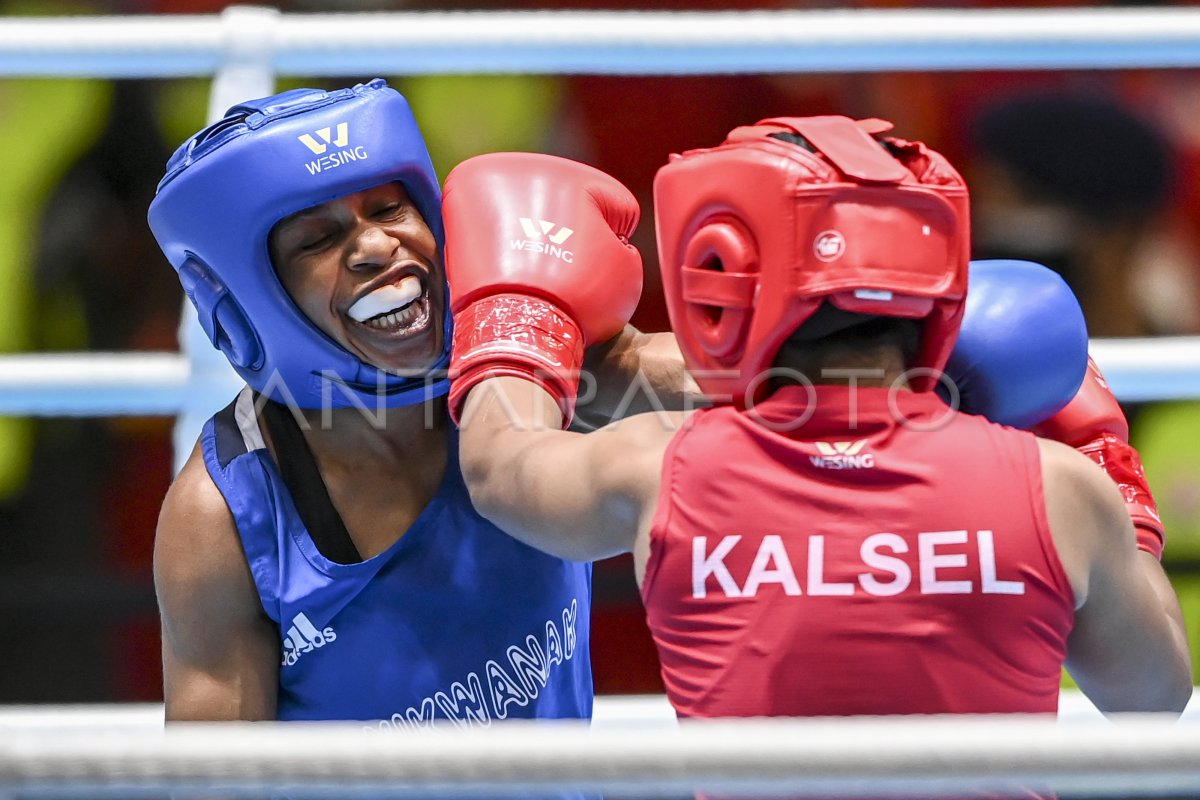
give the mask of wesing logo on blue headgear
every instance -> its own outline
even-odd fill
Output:
[[[305,164],[308,174],[313,175],[353,162],[368,159],[368,153],[362,145],[350,147],[348,122],[338,122],[336,126],[322,127],[311,133],[304,133],[296,138],[312,153],[321,157]],[[339,148],[328,153],[330,146]]]

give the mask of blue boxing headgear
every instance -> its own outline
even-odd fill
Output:
[[[207,335],[249,385],[279,402],[293,402],[301,408],[344,407],[354,404],[397,406],[417,403],[446,393],[451,331],[450,311],[446,310],[442,357],[420,376],[396,376],[363,361],[327,336],[297,307],[280,282],[269,258],[268,237],[274,225],[286,216],[342,196],[395,180],[402,184],[441,248],[444,244],[440,189],[427,149],[405,98],[378,79],[336,92],[298,89],[232,106],[224,118],[189,139],[173,154],[149,211],[149,222],[160,246],[175,269]]]

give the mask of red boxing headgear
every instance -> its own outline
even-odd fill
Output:
[[[764,378],[784,341],[826,301],[847,312],[924,319],[917,363],[909,366],[929,369],[909,382],[917,389],[931,389],[952,350],[964,310],[969,256],[969,211],[966,184],[945,158],[920,143],[878,136],[892,129],[891,122],[829,116],[770,119],[733,130],[721,146],[677,154],[657,173],[654,184],[657,241],[670,319],[687,363],[702,390],[717,402],[750,403],[766,383]],[[776,138],[772,134],[797,134],[809,147]]]

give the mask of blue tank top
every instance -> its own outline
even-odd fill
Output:
[[[323,556],[301,518],[291,492],[265,446],[254,408],[255,396],[247,389],[229,406],[208,421],[201,436],[205,465],[233,514],[264,610],[280,628],[279,720],[373,720],[382,728],[485,724],[503,718],[588,718],[592,710],[592,682],[589,645],[591,566],[548,556],[511,538],[475,513],[460,473],[455,436],[441,487],[407,532],[384,553],[356,563],[338,563]]]

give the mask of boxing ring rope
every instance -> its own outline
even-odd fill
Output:
[[[0,356],[0,415],[79,416],[137,415],[176,415],[198,405],[216,408],[228,402],[240,384],[221,363],[219,370],[193,370],[186,356],[174,353],[90,353],[82,354],[20,355]],[[1117,396],[1126,402],[1200,398],[1200,337],[1166,337],[1157,339],[1094,339],[1089,347]]]
[[[0,797],[129,797],[169,789],[174,798],[220,789],[220,796],[286,786],[289,796],[435,796],[448,791],[458,796],[486,781],[488,797],[500,796],[502,787],[561,789],[569,783],[650,797],[699,785],[769,791],[819,790],[823,796],[905,790],[928,793],[939,786],[961,794],[967,786],[996,789],[1018,778],[1046,781],[1060,790],[1096,796],[1179,796],[1200,791],[1200,706],[1194,701],[1180,721],[1132,715],[1111,726],[1077,690],[1063,690],[1058,721],[1030,718],[910,717],[705,723],[680,731],[668,704],[662,696],[599,696],[590,728],[563,722],[538,735],[536,726],[492,720],[487,729],[473,728],[470,738],[451,728],[439,729],[416,750],[410,731],[365,731],[358,725],[323,724],[310,727],[312,736],[289,733],[295,726],[244,723],[173,727],[163,739],[161,704],[0,707]],[[528,753],[540,753],[538,764],[521,763]]]
[[[479,795],[496,798],[513,793],[572,789],[642,797],[670,796],[699,789],[729,793],[774,793],[858,796],[904,793],[999,791],[1027,787],[1098,796],[1194,795],[1200,791],[1200,739],[1195,728],[1152,716],[1131,716],[1111,725],[1065,725],[1043,717],[953,717],[728,720],[682,723],[677,726],[593,728],[575,721],[494,721],[485,728],[380,731],[347,723],[234,723],[182,724],[163,731],[51,731],[0,738],[0,790],[20,796],[129,797],[170,790],[172,798],[217,790],[224,797],[276,789],[294,797]]]
[[[5,20],[0,30],[0,73],[12,75],[89,75],[99,77],[159,77],[213,74],[229,55],[231,41],[252,41],[277,73],[360,77],[376,74],[519,73],[686,74],[966,69],[1056,69],[1200,66],[1200,9],[1162,8],[980,9],[840,9],[724,12],[584,11],[403,12],[346,14],[282,14],[266,8],[236,9],[232,15],[31,18]]]

